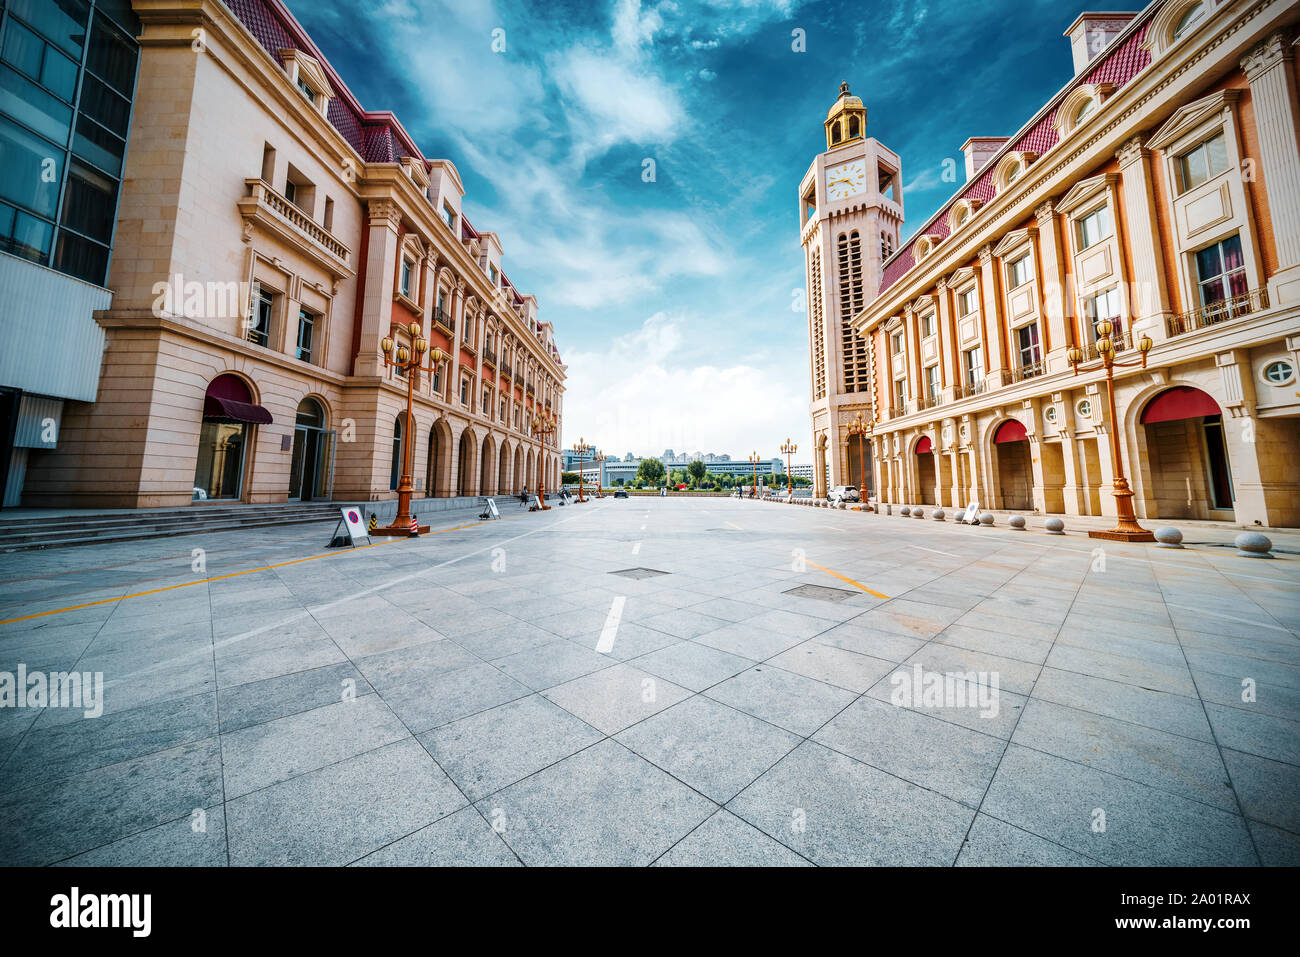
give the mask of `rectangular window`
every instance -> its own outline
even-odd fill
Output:
[[[404,296],[410,297],[411,293],[413,264],[410,260],[402,259],[399,287],[399,291]]]
[[[1075,226],[1077,249],[1082,251],[1112,235],[1112,226],[1110,213],[1108,205],[1103,205],[1076,220]]]
[[[1206,305],[1245,295],[1248,291],[1243,252],[1239,235],[1234,235],[1195,253],[1198,287],[1201,304]]]
[[[904,379],[895,380],[894,411],[894,415],[903,415],[906,411],[906,383]]]
[[[269,346],[271,323],[273,314],[275,295],[270,291],[259,288],[253,304],[253,312],[250,318],[248,331],[246,336],[247,340],[261,346]]]
[[[486,387],[482,390],[481,412],[485,415],[487,415],[490,407],[490,390]]]
[[[974,314],[977,310],[978,306],[977,289],[974,285],[958,294],[958,314],[963,317]]]
[[[448,204],[444,203],[442,209],[442,219],[453,232],[455,231],[456,221],[456,214]]]
[[[1041,358],[1037,322],[1019,328],[1016,332],[1020,369],[1030,369],[1037,366]]]
[[[891,355],[898,355],[902,354],[904,346],[904,337],[902,333],[895,333],[892,337],[891,346],[892,350]]]
[[[307,100],[314,105],[316,100],[317,93],[300,73],[297,79],[297,86],[300,91]]]
[[[507,417],[507,404],[504,398],[500,400],[499,407],[499,421],[505,422]]]
[[[933,314],[928,314],[921,317],[920,324],[922,339],[926,339],[934,335],[935,329],[935,319]]]
[[[468,406],[469,385],[469,381],[467,378],[462,380],[460,391],[460,401],[463,406]]]
[[[1109,321],[1113,323],[1114,329],[1112,336],[1121,332],[1119,289],[1113,288],[1087,298],[1084,303],[1084,310],[1090,326],[1093,342],[1097,340],[1096,326],[1103,321]]]
[[[1007,266],[1008,288],[1014,289],[1028,282],[1030,278],[1030,258],[1027,253]]]
[[[434,394],[441,395],[442,393],[441,373],[442,369],[442,363],[434,364],[431,381],[431,389]]]
[[[269,143],[264,145],[261,173],[261,179],[270,186],[275,180],[275,167],[276,151]]]
[[[938,398],[940,393],[939,374],[938,366],[930,366],[925,369],[926,388],[927,398],[932,401]]]
[[[489,275],[494,288],[497,284],[498,280],[498,272],[494,264],[489,263]]]
[[[326,197],[325,201],[324,218],[323,225],[326,230],[332,231],[334,208],[334,199]]]
[[[1176,164],[1178,170],[1181,189],[1184,193],[1199,186],[1228,169],[1228,159],[1224,132],[1220,132],[1177,157]]]
[[[314,337],[314,330],[316,317],[305,309],[300,309],[296,348],[296,354],[298,359],[305,362],[312,362],[312,353]]]
[[[984,371],[982,359],[982,351],[980,347],[976,347],[964,352],[963,359],[966,388],[973,390],[979,389],[982,385],[984,378]]]

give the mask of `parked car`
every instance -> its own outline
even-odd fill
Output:
[[[828,501],[834,503],[842,501],[845,502],[859,502],[860,496],[858,488],[850,486],[836,486],[830,490],[827,496]]]
[[[630,498],[630,494],[627,490],[623,488],[618,488],[613,494],[613,498]]]

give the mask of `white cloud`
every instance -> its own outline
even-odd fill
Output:
[[[684,121],[683,109],[674,91],[657,77],[616,56],[579,46],[548,59],[552,74],[570,109],[569,121],[582,143],[598,143],[604,150],[620,142],[663,143],[671,140]]]
[[[703,332],[702,324],[685,316],[660,312],[646,319],[637,330],[611,340],[606,348],[594,351],[570,349],[564,356],[569,367],[564,412],[565,421],[611,454],[659,454],[666,448],[698,450],[748,456],[753,450],[766,458],[777,457],[779,445],[789,435],[803,448],[802,436],[809,430],[803,381],[791,382],[780,359],[769,366],[763,353],[716,364],[690,362],[685,348]],[[759,443],[767,439],[767,446],[755,450],[755,423],[763,423]],[[561,437],[568,443],[578,438],[577,432]]]

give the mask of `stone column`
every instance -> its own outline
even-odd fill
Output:
[[[1241,58],[1240,64],[1250,85],[1262,169],[1278,259],[1278,271],[1267,283],[1273,304],[1300,300],[1300,153],[1296,150],[1300,135],[1300,111],[1292,62],[1292,49],[1286,34],[1280,31],[1271,35]]]
[[[1002,373],[1007,365],[1002,333],[1002,309],[1000,301],[998,274],[998,262],[992,251],[992,246],[987,244],[980,248],[983,327],[986,350],[986,381],[990,388],[999,388],[1002,382]]]
[[[384,376],[384,366],[380,343],[390,329],[398,254],[398,232],[402,216],[397,204],[389,200],[373,200],[368,204],[369,230],[365,287],[360,292],[363,301],[359,349],[353,360],[353,374],[357,376]]]
[[[1064,286],[1063,259],[1056,212],[1053,202],[1047,201],[1035,209],[1038,228],[1038,251],[1041,270],[1041,282],[1040,289],[1043,315],[1046,323],[1046,371],[1051,372],[1063,371],[1069,367],[1066,352],[1071,343],[1066,320],[1067,312],[1073,312],[1073,296],[1067,296]]]
[[[1152,185],[1149,150],[1144,147],[1142,136],[1134,136],[1115,153],[1120,165],[1124,196],[1125,213],[1128,225],[1125,240],[1132,260],[1131,290],[1129,298],[1129,310],[1132,317],[1131,326],[1134,342],[1144,333],[1157,342],[1167,338],[1166,320],[1171,311],[1163,260],[1159,246],[1157,208]]]
[[[938,346],[941,362],[941,394],[944,402],[952,402],[954,395],[955,382],[954,371],[954,350],[957,339],[952,323],[950,296],[945,279],[941,278],[937,284],[937,300]]]
[[[463,279],[457,279],[453,287],[450,308],[453,326],[447,370],[447,401],[454,408],[458,407],[458,400],[460,384],[460,338],[465,320],[464,311],[464,304],[466,284]]]
[[[918,412],[920,399],[923,394],[920,378],[920,345],[917,330],[917,320],[911,305],[905,307],[904,324],[906,348],[905,363],[906,379],[908,386],[910,412]]]

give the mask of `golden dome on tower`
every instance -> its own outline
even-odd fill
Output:
[[[838,98],[829,110],[824,124],[828,149],[852,140],[864,138],[867,120],[867,111],[860,97],[853,95],[850,91],[848,81],[843,81],[840,86]]]

